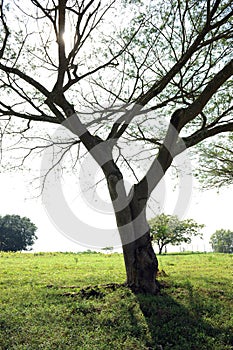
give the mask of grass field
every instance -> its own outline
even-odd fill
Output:
[[[122,254],[82,253],[78,254],[64,253],[37,253],[33,254],[15,253],[0,253],[0,350],[76,349],[91,350],[98,349],[171,350],[222,350],[233,349],[233,287],[232,280],[233,255],[213,254],[169,255],[159,257],[160,269],[164,271],[159,278],[164,287],[158,296],[133,295],[127,288],[115,284],[123,284],[125,276]]]

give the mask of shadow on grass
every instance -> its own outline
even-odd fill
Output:
[[[157,350],[206,350],[221,350],[232,349],[231,345],[233,340],[230,329],[224,329],[220,327],[215,328],[202,317],[206,314],[216,313],[220,315],[220,310],[217,310],[218,306],[213,304],[204,302],[198,294],[193,291],[192,286],[187,283],[186,288],[182,291],[187,295],[183,295],[187,304],[187,307],[175,300],[163,290],[161,295],[153,296],[147,296],[140,294],[136,296],[143,314],[147,323],[153,343],[150,349]],[[182,299],[182,292],[180,297]]]
[[[72,323],[71,329],[81,324],[84,330],[81,338],[85,337],[76,349],[114,349],[137,350],[145,349],[152,350],[230,350],[233,339],[230,327],[223,327],[224,321],[219,318],[227,316],[221,309],[222,304],[215,298],[211,298],[207,295],[200,295],[197,290],[194,290],[190,282],[186,281],[182,284],[164,287],[159,295],[155,296],[138,294],[133,294],[125,285],[113,283],[105,285],[97,285],[87,286],[80,289],[76,286],[46,286],[56,292],[49,295],[53,303],[70,306],[72,310],[66,310],[68,319],[65,323],[70,319]],[[96,342],[101,333],[103,343],[96,346]],[[64,297],[68,298],[69,304],[64,303]],[[98,331],[93,333],[93,329],[97,329]]]

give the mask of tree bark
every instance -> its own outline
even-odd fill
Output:
[[[156,277],[158,269],[158,263],[152,244],[149,227],[146,218],[145,210],[146,202],[144,199],[143,204],[139,202],[137,196],[126,195],[124,184],[122,180],[122,176],[119,170],[107,176],[108,186],[114,209],[116,220],[122,243],[127,279],[126,283],[134,293],[142,293],[155,294],[159,292],[159,284],[156,280]]]
[[[149,231],[146,234],[135,241],[129,244],[123,245],[123,251],[126,269],[127,277],[127,284],[131,289],[134,293],[140,293],[155,294],[159,292],[159,284],[156,278],[157,273],[158,269],[158,262],[152,246]]]

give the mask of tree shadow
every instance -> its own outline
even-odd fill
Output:
[[[194,292],[191,285],[188,282],[184,288],[182,288],[180,299],[185,298],[186,305],[174,299],[163,289],[160,295],[152,296],[139,294],[136,296],[143,314],[147,323],[150,332],[152,343],[150,349],[157,350],[215,350],[232,349],[233,339],[232,334],[232,330],[221,327],[215,328],[210,323],[203,319],[204,314],[211,314],[211,312],[216,312],[220,314],[220,310],[217,310],[218,306],[209,304],[205,305],[205,303],[197,292]],[[216,309],[210,310],[211,307]],[[176,292],[176,298],[177,300],[177,290]]]

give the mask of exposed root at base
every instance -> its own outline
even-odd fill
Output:
[[[123,287],[127,287],[126,283],[122,284],[114,283],[108,283],[110,284],[106,284],[100,285],[102,284],[96,285],[92,285],[83,287],[77,286],[65,286],[47,285],[47,288],[62,289],[74,289],[78,290],[76,291],[71,292],[69,291],[62,293],[63,296],[69,296],[71,297],[80,296],[83,298],[97,297],[101,298],[105,296],[106,294],[116,290],[117,289]]]
[[[89,298],[93,297],[98,298],[102,298],[107,294],[112,292],[118,289],[123,287],[128,289],[135,294],[139,294],[156,295],[160,294],[161,287],[162,289],[164,284],[160,284],[156,279],[155,284],[151,290],[148,290],[148,286],[143,287],[139,286],[132,285],[125,283],[111,283],[105,284],[91,285],[83,287],[73,285],[69,286],[65,286],[47,285],[46,287],[50,289],[52,288],[57,289],[66,289],[69,290],[63,293],[62,292],[62,296],[75,297]],[[75,289],[75,291],[68,291],[70,290],[74,289],[73,290]]]

